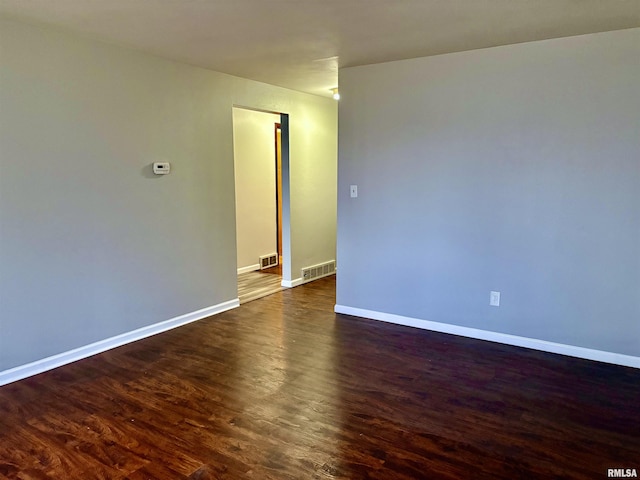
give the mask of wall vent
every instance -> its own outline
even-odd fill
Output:
[[[278,256],[277,252],[272,254],[259,257],[259,261],[260,269],[261,270],[273,267],[278,265]]]
[[[334,274],[336,270],[336,264],[335,260],[308,267],[302,268],[302,278],[304,283],[323,277]]]

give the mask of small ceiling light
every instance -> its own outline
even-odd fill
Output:
[[[336,100],[340,100],[340,94],[338,89],[337,87],[332,89],[333,95],[333,99]]]

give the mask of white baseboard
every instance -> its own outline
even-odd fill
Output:
[[[290,281],[284,280],[281,281],[281,286],[285,288],[292,288],[300,285],[304,283],[302,278],[298,278]]]
[[[72,362],[77,361],[114,348],[143,339],[222,312],[239,306],[239,299],[235,299],[202,309],[148,326],[144,327],[68,351],[0,372],[0,386],[30,377]]]
[[[240,275],[241,274],[250,272],[260,270],[260,264],[253,264],[255,265],[251,265],[244,267],[238,268],[237,270],[237,274]]]
[[[640,357],[633,356],[558,343],[501,333],[454,325],[408,317],[336,304],[333,310],[337,313],[361,317],[433,331],[500,343],[569,356],[636,368],[640,368]]]

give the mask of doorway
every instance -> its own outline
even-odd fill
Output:
[[[236,238],[237,248],[238,294],[241,304],[281,290],[283,282],[283,265],[289,262],[287,245],[288,215],[284,214],[284,207],[288,202],[288,181],[283,181],[288,168],[283,168],[288,159],[283,156],[283,140],[287,124],[283,125],[283,115],[238,107],[233,107],[234,163],[236,202]]]

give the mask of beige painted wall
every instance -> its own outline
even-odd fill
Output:
[[[335,258],[337,107],[334,101],[194,67],[45,28],[0,19],[0,333],[0,371],[232,300],[237,297],[235,206],[232,117],[233,104],[289,114],[291,125],[291,229],[292,273],[297,279],[301,266]],[[172,174],[159,177],[150,172],[152,162],[162,160],[172,162]]]
[[[238,108],[233,108],[233,117],[236,215],[237,255],[238,269],[250,267],[258,264],[260,256],[276,253],[277,249],[275,142],[274,125],[280,122],[280,115]]]

